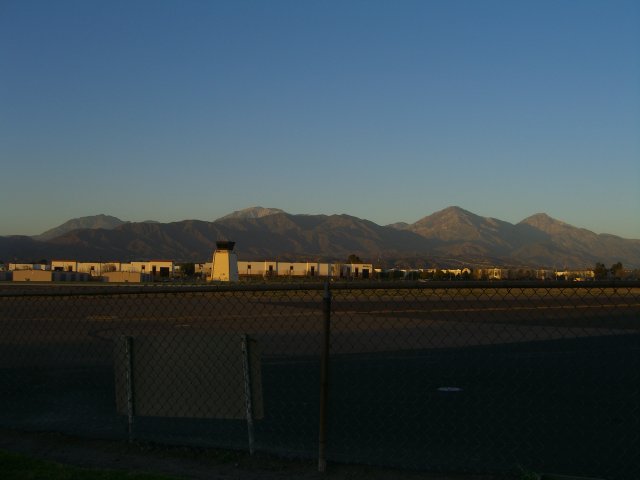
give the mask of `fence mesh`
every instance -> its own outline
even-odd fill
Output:
[[[617,479],[640,478],[640,283],[538,284],[451,284],[332,284],[330,290],[330,337],[326,451],[328,460],[434,471],[506,472],[518,465],[539,471]],[[228,447],[310,458],[318,453],[321,357],[323,345],[323,285],[259,285],[216,288],[138,288],[4,289],[0,294],[0,425],[7,428],[59,432],[96,438],[132,438],[184,445]]]

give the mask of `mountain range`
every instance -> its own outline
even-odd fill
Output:
[[[101,228],[106,229],[113,229],[127,222],[125,222],[116,217],[102,214],[99,215],[77,218],[69,220],[58,226],[48,230],[39,235],[32,237],[36,240],[46,241],[55,238],[73,230],[80,229],[97,229]]]
[[[225,216],[213,221],[187,220],[169,223],[147,222],[125,222],[117,218],[104,215],[74,219],[35,237],[19,236],[0,236],[0,259],[7,261],[35,261],[41,259],[75,259],[80,261],[152,259],[172,259],[176,261],[206,261],[211,257],[217,239],[234,240],[240,260],[278,259],[283,260],[344,260],[352,253],[374,263],[447,267],[456,265],[567,268],[593,267],[597,261],[608,265],[620,261],[625,267],[640,268],[640,241],[607,234],[599,234],[561,222],[543,213],[533,215],[516,224],[489,217],[483,217],[458,207],[450,207],[427,216],[412,224],[402,222],[384,226],[349,215],[292,215],[279,209],[252,207]]]

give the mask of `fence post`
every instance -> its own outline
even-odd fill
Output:
[[[126,368],[126,389],[127,403],[128,425],[128,438],[130,443],[133,443],[134,433],[135,398],[134,395],[134,386],[133,369],[134,361],[133,357],[134,353],[134,346],[133,337],[129,336],[124,337],[125,342]]]
[[[249,351],[250,347],[250,337],[244,333],[242,341],[243,363],[244,382],[245,402],[246,416],[248,432],[249,451],[252,456],[254,453],[254,430],[253,415],[251,374],[250,353]]]
[[[331,293],[329,287],[329,281],[326,281],[324,286],[323,303],[323,332],[321,358],[320,410],[319,427],[319,442],[318,465],[318,472],[326,472],[326,449],[327,427],[328,388],[329,368],[330,331],[331,313]]]

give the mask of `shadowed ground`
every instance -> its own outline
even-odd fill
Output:
[[[616,478],[634,478],[640,469],[635,453],[640,443],[640,338],[638,330],[638,296],[636,292],[536,292],[469,292],[455,294],[436,292],[334,292],[329,424],[329,459],[437,471],[506,471],[519,464],[538,470]],[[285,455],[312,457],[317,450],[320,334],[322,324],[321,291],[225,294],[168,294],[141,296],[1,298],[0,315],[2,331],[0,425],[36,431],[57,431],[98,438],[126,438],[126,418],[115,413],[114,340],[122,335],[180,337],[179,332],[248,332],[258,338],[264,355],[261,362],[265,417],[254,425],[258,450]],[[135,417],[135,436],[169,443],[247,448],[247,427],[244,421]]]

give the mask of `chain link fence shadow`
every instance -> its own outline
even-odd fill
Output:
[[[537,471],[616,479],[640,478],[640,282],[530,283],[432,282],[411,284],[353,283],[220,286],[216,287],[102,288],[7,290],[0,293],[0,426],[27,431],[59,432],[92,438],[146,440],[167,444],[242,449],[299,458],[320,458],[320,469],[326,461],[397,467],[430,472],[508,472],[518,465]]]

